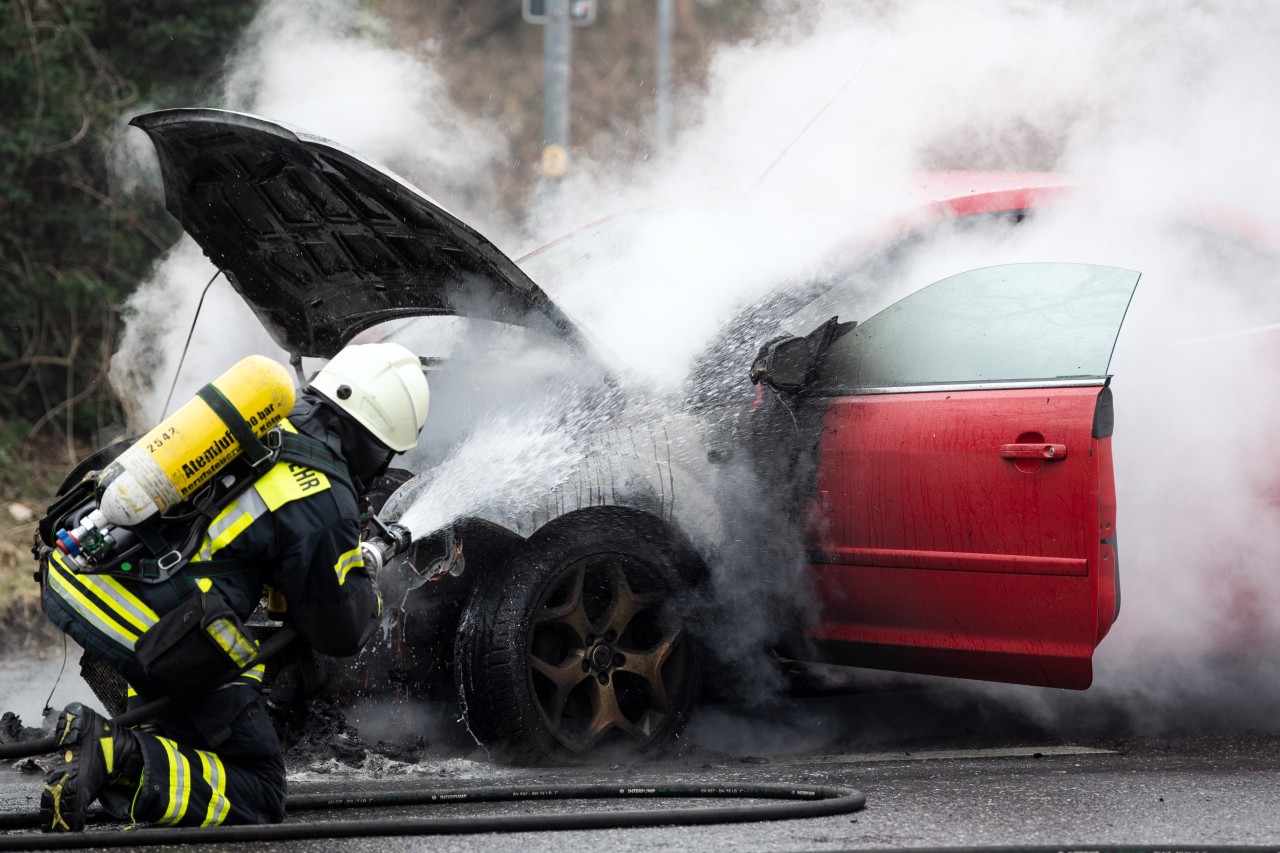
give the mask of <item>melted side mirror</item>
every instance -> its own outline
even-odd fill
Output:
[[[780,391],[795,391],[803,386],[807,377],[809,366],[809,355],[808,342],[803,338],[790,337],[766,343],[760,350],[752,365],[749,376],[753,384],[764,383]]]

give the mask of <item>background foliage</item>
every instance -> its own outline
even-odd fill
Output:
[[[241,0],[9,0],[10,15],[0,19],[0,101],[0,307],[0,422],[0,465],[31,437],[53,437],[66,444],[68,457],[73,457],[75,438],[88,439],[118,418],[118,408],[104,376],[118,324],[117,310],[157,254],[176,240],[180,229],[161,209],[149,209],[135,198],[119,203],[106,164],[116,123],[142,104],[158,107],[186,104],[215,76],[230,45],[252,17],[255,3]]]

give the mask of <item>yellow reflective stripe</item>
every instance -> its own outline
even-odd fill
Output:
[[[93,624],[105,633],[114,634],[131,648],[139,636],[155,624],[159,618],[158,614],[138,598],[116,579],[103,575],[81,574],[70,568],[61,554],[57,553],[51,563],[51,577],[56,580],[64,599]]]
[[[210,552],[215,552],[225,547],[249,526],[254,522],[255,518],[246,512],[237,517],[234,522],[210,541]]]
[[[192,784],[191,770],[189,760],[175,747],[180,769],[178,775],[178,783],[177,787],[179,798],[179,807],[174,821],[175,825],[185,817],[188,810]]]
[[[195,578],[195,584],[201,592],[209,592],[213,586],[213,581],[209,578]]]
[[[104,635],[132,651],[139,635],[117,621],[106,613],[77,588],[71,578],[58,568],[55,561],[49,561],[49,576],[52,589],[71,607]]]
[[[103,575],[79,575],[80,582],[97,594],[104,604],[109,605],[112,610],[122,616],[143,632],[155,624],[159,618],[158,614],[129,591],[117,579]]]
[[[189,804],[190,790],[190,765],[186,757],[181,754],[176,743],[166,738],[156,737],[165,750],[169,765],[169,801],[165,812],[158,822],[164,825],[174,825],[184,817]]]
[[[226,775],[224,766],[215,754],[199,750],[195,750],[201,761],[203,778],[211,790],[210,801],[202,826],[218,826],[224,821],[230,809],[230,803],[225,795]]]
[[[331,488],[327,475],[295,463],[279,462],[269,472],[255,483],[254,489],[266,504],[267,508],[273,512],[286,503]]]
[[[268,512],[268,506],[254,490],[248,490],[219,515],[210,525],[209,532],[212,537],[218,538],[220,533],[229,526],[239,523],[239,514],[244,514],[255,520]]]
[[[217,771],[211,767],[210,754],[199,750],[195,750],[201,762],[202,777],[211,789],[211,793],[208,808],[202,826],[214,825],[218,798],[216,785]]]
[[[224,508],[213,520],[210,524],[198,553],[191,561],[195,562],[211,560],[213,553],[227,546],[246,529],[249,525],[268,512],[268,507],[256,492],[249,490]]]
[[[178,803],[177,789],[178,779],[178,763],[180,757],[173,743],[164,738],[156,738],[164,750],[169,770],[168,774],[169,788],[166,810],[158,822],[162,824],[170,824],[176,819],[175,815]]]
[[[352,568],[363,567],[363,561],[362,550],[358,544],[357,547],[342,554],[335,564],[334,569],[338,577],[338,582],[340,586],[344,584],[347,575]]]
[[[241,677],[256,681],[260,683],[263,681],[265,670],[265,664],[259,664],[244,672]]]
[[[230,619],[224,618],[219,618],[210,623],[206,628],[207,632],[240,668],[249,662],[257,652],[256,645],[249,640],[238,630]]]
[[[105,763],[106,770],[109,775],[112,772],[114,763],[114,756],[113,737],[109,736],[99,738],[101,753]]]

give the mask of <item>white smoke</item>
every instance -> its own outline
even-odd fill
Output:
[[[397,171],[448,205],[452,196],[481,194],[491,188],[493,165],[507,154],[500,130],[465,115],[449,98],[441,69],[413,55],[390,47],[389,24],[359,4],[334,0],[275,0],[264,5],[231,60],[224,94],[225,106],[289,123],[339,142]],[[493,212],[473,203],[467,214],[473,218]]]
[[[259,353],[287,361],[287,356],[274,342],[230,284],[217,271],[194,241],[186,236],[160,259],[152,275],[137,288],[125,307],[126,326],[120,346],[111,362],[109,377],[125,406],[134,431],[142,431],[185,403],[199,387],[212,380],[249,353]],[[200,308],[196,334],[188,334]]]
[[[777,279],[806,276],[840,234],[829,223],[848,223],[852,233],[897,213],[919,170],[974,168],[1063,172],[1099,189],[1092,204],[1031,220],[1016,234],[969,234],[932,245],[893,286],[913,288],[962,269],[1017,260],[1073,260],[1127,266],[1145,272],[1114,362],[1123,611],[1097,654],[1097,686],[1082,699],[1012,690],[1052,716],[1091,697],[1131,699],[1140,715],[1189,695],[1211,704],[1222,657],[1280,632],[1271,602],[1280,601],[1280,544],[1268,434],[1276,418],[1274,348],[1263,336],[1173,346],[1171,342],[1277,323],[1274,264],[1193,241],[1169,219],[1219,223],[1273,240],[1280,176],[1270,165],[1280,131],[1271,88],[1280,76],[1280,8],[1264,0],[1216,5],[1191,0],[868,2],[771,5],[757,39],[717,51],[705,92],[681,102],[675,147],[664,160],[636,163],[575,157],[575,170],[529,221],[544,239],[619,210],[652,204],[768,211],[746,226],[692,231],[687,219],[652,210],[650,231],[626,246],[596,245],[592,259],[532,260],[539,281],[649,379],[674,381],[722,320]],[[223,102],[325,134],[399,170],[433,194],[448,180],[459,198],[495,179],[504,154],[496,129],[465,120],[444,94],[438,69],[391,49],[377,21],[340,3],[268,3],[235,58]],[[152,418],[172,364],[195,291],[210,275],[180,247],[140,292],[112,380]],[[238,335],[251,325],[222,306],[201,321],[192,350],[232,358],[262,343]],[[867,292],[856,319],[889,300],[888,291]],[[456,210],[477,225],[497,216],[482,206]],[[817,229],[793,210],[822,212]],[[208,371],[187,369],[189,392]],[[140,385],[121,384],[130,370],[145,377]]]
[[[492,205],[494,165],[505,157],[506,148],[499,130],[466,116],[449,100],[441,72],[435,66],[390,46],[386,22],[363,6],[339,0],[267,0],[228,61],[229,70],[219,92],[205,106],[239,110],[281,121],[339,142],[421,184],[446,207],[468,200],[466,214],[482,223],[506,220]],[[146,427],[158,420],[203,286],[216,271],[188,238],[163,258],[126,306],[127,330],[112,362],[111,382],[129,406],[134,428]],[[252,351],[285,358],[222,278],[211,289],[193,334],[191,351],[172,396],[177,406],[224,368]],[[139,130],[121,127],[114,164],[120,185],[159,193],[159,175],[150,141]]]
[[[844,210],[855,233],[862,223],[898,213],[912,174],[923,169],[992,169],[1063,172],[1098,191],[1076,208],[1038,217],[1014,235],[996,230],[937,241],[885,291],[867,292],[855,320],[912,288],[964,269],[1018,260],[1072,260],[1131,267],[1145,274],[1114,361],[1117,419],[1115,437],[1123,607],[1119,622],[1098,651],[1094,702],[1131,711],[1130,721],[1147,729],[1242,707],[1236,700],[1252,691],[1251,708],[1263,717],[1280,707],[1280,696],[1263,674],[1239,676],[1280,634],[1280,619],[1266,603],[1280,601],[1280,518],[1269,452],[1259,446],[1280,405],[1265,389],[1277,387],[1274,334],[1176,343],[1280,322],[1274,258],[1256,257],[1247,236],[1274,248],[1280,181],[1270,163],[1280,137],[1280,117],[1266,107],[1280,62],[1280,10],[1271,4],[990,2],[960,4],[917,2],[812,5],[796,20],[771,18],[760,41],[722,50],[713,64],[711,85],[660,174],[645,176],[592,163],[567,182],[557,210],[566,220],[590,219],[604,197],[620,208],[652,200],[713,205],[732,199],[790,209]],[[629,326],[639,354],[646,335],[668,328],[693,335],[738,298],[750,298],[758,283],[730,265],[720,277],[708,275],[700,262],[726,243],[721,234],[705,241],[671,239],[658,261],[668,273],[646,291],[669,308],[674,320]],[[800,267],[814,245],[794,241],[799,224],[777,230],[768,272]],[[1086,700],[1013,689],[1062,722]],[[588,284],[569,271],[555,292],[571,299]],[[628,326],[620,317],[610,341],[627,352]],[[608,312],[608,300],[597,291],[598,307],[581,302],[583,316]],[[1219,238],[1199,239],[1187,224],[1219,230]],[[590,266],[609,269],[607,255]]]
[[[495,502],[509,509],[514,517],[523,511],[525,501],[536,506],[537,500],[559,484],[565,472],[583,460],[583,451],[572,443],[562,424],[552,419],[534,420],[519,411],[509,416],[481,422],[432,474],[430,483],[397,522],[411,530],[432,533]]]

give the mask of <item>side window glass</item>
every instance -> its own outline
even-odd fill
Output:
[[[1106,376],[1116,338],[1140,273],[1111,267],[1061,263],[1024,263],[982,268],[947,278],[911,294],[849,331],[830,346],[813,388],[824,393],[871,388],[1010,381],[1097,378]]]

